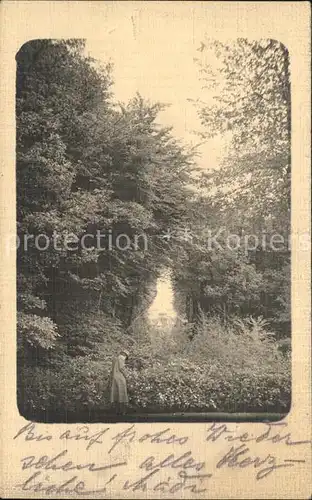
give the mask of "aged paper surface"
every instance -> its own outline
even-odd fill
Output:
[[[311,285],[310,246],[300,247],[296,238],[292,247],[292,409],[283,421],[270,425],[262,423],[185,423],[89,424],[85,428],[78,424],[32,424],[19,415],[16,403],[16,328],[15,253],[6,251],[6,235],[15,233],[15,54],[26,41],[43,38],[85,38],[92,41],[93,46],[104,44],[114,50],[114,37],[122,37],[125,31],[133,31],[133,12],[138,23],[135,35],[139,44],[155,43],[144,28],[140,29],[140,15],[159,25],[159,43],[163,43],[163,58],[166,59],[166,46],[181,42],[190,39],[197,47],[205,31],[217,39],[235,39],[239,37],[270,38],[283,42],[290,52],[292,97],[292,226],[294,235],[310,234],[310,196],[311,190],[310,167],[310,12],[308,2],[58,2],[3,1],[0,6],[1,38],[0,60],[1,88],[1,239],[0,284],[2,331],[1,340],[1,399],[0,422],[1,458],[0,489],[2,498],[80,497],[85,498],[290,498],[311,498],[311,380],[310,289]],[[248,447],[247,461],[241,466],[221,463],[234,446]],[[37,484],[45,481],[59,489],[57,495],[31,487],[27,480],[38,471]],[[193,33],[184,33],[183,20],[193,17]],[[183,474],[190,476],[203,475],[200,479],[184,478]],[[182,472],[178,464],[188,462]],[[162,39],[162,22],[167,25]],[[70,491],[74,481],[76,485],[75,491]],[[168,25],[172,25],[171,37]]]

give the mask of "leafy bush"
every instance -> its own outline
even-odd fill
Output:
[[[186,370],[186,361],[178,367],[171,365],[165,369],[158,367],[140,372],[133,372],[129,380],[129,386],[131,393],[131,402],[133,407],[146,408],[155,411],[167,411],[245,412],[278,411],[285,412],[289,409],[290,401],[290,384],[289,377],[284,374],[256,374],[251,376],[241,372],[228,372],[226,378],[222,372],[212,376],[208,368],[204,369],[192,364]]]
[[[104,407],[108,405],[108,383],[110,371],[110,363],[105,363],[91,360],[86,357],[81,357],[73,358],[67,357],[67,359],[63,359],[59,366],[55,366],[51,368],[33,367],[20,368],[19,372],[20,380],[18,386],[19,387],[18,398],[20,412],[24,415],[32,415],[43,412],[66,414],[70,412],[78,412],[91,409]]]
[[[290,355],[282,353],[270,332],[265,332],[262,322],[247,321],[225,329],[217,320],[204,320],[199,331],[192,342],[186,341],[187,333],[180,329],[175,336],[164,330],[160,332],[155,326],[145,327],[144,343],[140,329],[128,340],[130,352],[127,375],[131,409],[137,411],[170,412],[204,411],[209,412],[259,412],[274,411],[287,412],[290,405]],[[97,359],[87,356],[73,358],[62,358],[50,368],[36,368],[20,370],[21,375],[19,399],[19,406],[23,414],[46,411],[78,414],[82,411],[109,411],[108,384],[112,360],[120,348],[120,342],[112,342],[105,347],[105,353],[99,351]]]
[[[23,312],[19,312],[18,315],[17,329],[18,335],[18,349],[20,350],[24,349],[27,345],[34,348],[39,347],[43,349],[53,349],[56,340],[59,335],[57,331],[57,326],[48,316],[41,317],[34,314],[27,314]]]
[[[226,327],[217,319],[203,316],[193,340],[190,343],[188,335],[189,325],[181,326],[172,332],[161,331],[161,336],[155,327],[151,333],[158,339],[150,344],[158,347],[156,352],[150,351],[149,365],[140,370],[129,371],[128,382],[132,406],[140,407],[163,411],[208,411],[243,412],[288,411],[290,404],[291,383],[290,364],[290,353],[281,352],[279,343],[274,339],[274,334],[266,329],[266,322],[261,319],[247,318],[243,321],[235,319]]]

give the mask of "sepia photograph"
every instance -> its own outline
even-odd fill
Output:
[[[10,245],[16,245],[17,285],[17,399],[19,414],[29,420],[48,423],[79,422],[126,422],[279,421],[288,414],[291,404],[291,85],[291,74],[288,49],[281,41],[269,38],[210,38],[208,25],[205,37],[195,42],[191,19],[163,25],[165,30],[172,30],[172,45],[165,44],[159,20],[133,12],[130,30],[121,33],[113,23],[108,34],[112,41],[75,38],[32,39],[23,44],[16,54],[16,208],[17,232]],[[152,33],[149,44],[139,43],[142,25]],[[176,31],[187,33],[182,42],[174,41]]]

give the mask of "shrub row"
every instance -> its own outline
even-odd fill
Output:
[[[147,368],[128,370],[128,385],[130,401],[130,408],[138,412],[185,412],[189,411],[208,412],[268,412],[272,411],[287,412],[289,408],[291,391],[289,373],[285,369],[277,373],[268,372],[250,373],[231,369],[220,371],[216,369],[212,372],[208,365],[201,367],[185,360],[177,360],[164,367],[159,362]],[[85,410],[94,411],[109,409],[109,395],[108,386],[110,365],[82,358],[70,359],[60,368],[47,369],[40,367],[21,370],[18,397],[20,412],[25,416],[42,412],[67,414],[74,413],[78,415]]]

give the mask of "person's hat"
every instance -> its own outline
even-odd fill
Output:
[[[121,354],[125,354],[127,358],[128,356],[129,358],[129,353],[128,350],[124,349],[123,349],[121,350]]]

